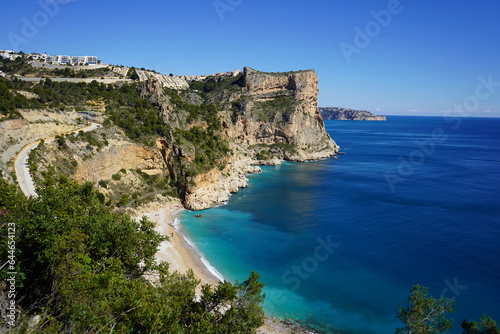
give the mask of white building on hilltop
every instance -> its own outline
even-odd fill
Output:
[[[0,57],[1,57],[5,59],[14,60],[17,58],[23,56],[20,54],[18,54],[13,51],[9,50],[0,50]]]
[[[57,56],[58,62],[57,60],[58,64],[71,64],[71,57],[69,56],[64,55],[61,55]]]
[[[55,56],[44,54],[39,56],[39,61],[43,62],[58,65],[67,65],[65,64],[74,65],[95,65],[99,62],[96,56],[75,56],[61,55]]]
[[[5,58],[10,58],[11,54],[14,52],[10,50],[0,50],[0,57]]]
[[[34,61],[57,65],[95,65],[99,63],[98,57],[94,56],[78,56],[58,55],[56,56],[45,54],[32,53],[26,56],[30,57]],[[24,55],[10,50],[0,50],[0,57],[7,59],[13,60]]]

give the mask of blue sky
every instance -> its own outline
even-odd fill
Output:
[[[17,51],[75,55],[96,55],[105,63],[150,68],[166,74],[171,73],[183,75],[206,74],[229,71],[247,66],[264,71],[280,71],[316,69],[320,80],[320,105],[364,109],[381,114],[441,115],[447,111],[455,109],[474,116],[500,116],[500,2],[496,0],[458,0],[454,1],[410,0],[291,1],[237,0],[144,1],[112,0],[19,0],[3,2],[0,14],[0,49],[12,49]]]

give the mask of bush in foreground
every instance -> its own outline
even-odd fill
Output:
[[[217,287],[203,286],[201,296],[197,299],[195,290],[199,283],[191,272],[185,275],[170,272],[166,263],[156,264],[155,257],[158,247],[165,238],[154,231],[154,224],[146,219],[136,221],[126,215],[113,212],[101,203],[96,192],[91,184],[80,185],[65,178],[60,178],[56,182],[38,190],[40,197],[27,199],[13,186],[0,179],[0,224],[15,226],[16,304],[21,313],[17,315],[15,332],[48,333],[99,333],[103,332],[126,333],[253,333],[263,322],[262,301],[262,284],[257,273],[252,273],[248,280],[240,284],[220,283]],[[3,282],[8,278],[7,272],[11,270],[6,266],[0,272],[0,277]],[[6,246],[8,237],[6,233],[2,233],[0,243]],[[0,258],[7,258],[7,247],[1,247]],[[39,320],[29,328],[30,319],[38,315]],[[144,277],[155,277],[154,284]]]

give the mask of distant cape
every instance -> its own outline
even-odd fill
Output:
[[[354,110],[346,108],[332,107],[327,107],[321,108],[320,106],[320,112],[323,119],[334,120],[354,120],[377,121],[385,121],[387,117],[383,116],[379,116],[367,111],[363,110]]]

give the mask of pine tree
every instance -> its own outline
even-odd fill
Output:
[[[479,322],[463,320],[461,327],[464,329],[463,334],[500,334],[500,329],[497,324],[495,320],[488,316],[484,316],[479,319]]]
[[[453,320],[446,319],[446,315],[454,311],[454,300],[443,298],[442,297],[438,300],[428,295],[428,288],[418,285],[412,287],[411,295],[408,300],[408,306],[405,308],[401,307],[396,317],[403,322],[404,327],[396,329],[396,334],[437,334],[442,333],[453,327]]]

